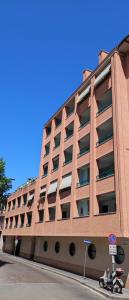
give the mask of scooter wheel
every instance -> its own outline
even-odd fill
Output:
[[[104,288],[104,283],[101,279],[99,282],[99,284],[100,288]]]

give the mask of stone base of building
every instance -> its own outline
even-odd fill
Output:
[[[65,270],[82,275],[83,275],[84,269],[85,245],[83,241],[87,237],[40,237],[20,236],[20,243],[19,256],[29,259],[33,259],[35,261],[61,269]],[[103,274],[104,270],[108,267],[112,270],[111,256],[109,253],[108,239],[99,237],[97,238],[92,237],[86,239],[90,240],[95,247],[91,248],[91,253],[88,249],[86,260],[86,276],[97,279]],[[114,264],[116,268],[121,267],[124,271],[124,280],[126,285],[129,289],[129,279],[128,275],[129,271],[129,267],[128,263],[129,259],[129,239],[123,239],[117,239],[117,243],[123,250],[123,252],[120,252],[119,263]],[[13,254],[14,252],[14,236],[7,236],[4,243],[4,251]]]

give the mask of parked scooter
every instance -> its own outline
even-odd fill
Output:
[[[112,272],[111,273],[108,267],[105,271],[103,276],[99,278],[99,284],[101,288],[104,288],[111,291],[112,293],[116,292],[118,293],[122,293],[122,289],[124,285],[123,280],[122,282],[121,276],[123,275],[124,271],[123,269],[119,268],[116,269],[116,271]]]

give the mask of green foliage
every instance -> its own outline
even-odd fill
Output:
[[[0,158],[0,209],[3,206],[7,205],[6,204],[7,199],[9,194],[8,192],[12,187],[12,180],[11,178],[7,178],[5,175],[5,165],[6,165],[4,160]]]

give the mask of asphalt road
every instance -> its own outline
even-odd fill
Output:
[[[70,279],[42,269],[28,264],[28,262],[19,261],[12,256],[1,253],[0,256],[0,299],[3,300],[67,300],[76,300],[80,299],[81,300],[85,299],[90,300],[96,300],[104,297],[92,291],[80,284]]]

